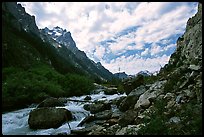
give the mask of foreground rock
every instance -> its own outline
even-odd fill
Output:
[[[146,87],[143,85],[141,85],[141,86],[131,91],[129,95],[124,99],[122,100],[119,106],[119,110],[123,112],[127,111],[126,110],[134,108],[134,106],[141,94],[142,94],[146,91]]]
[[[41,129],[56,128],[60,127],[63,123],[72,119],[72,115],[70,111],[66,109],[62,108],[37,108],[39,109],[34,109],[34,110],[30,112],[28,122],[30,128],[33,129]]]
[[[51,98],[48,98],[41,102],[37,107],[37,108],[46,107],[52,107],[61,106],[65,106],[63,101],[60,101],[63,99],[58,99],[53,97],[49,97]]]

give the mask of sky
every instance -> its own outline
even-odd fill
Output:
[[[76,46],[81,50],[85,52],[88,57],[96,62],[99,62],[112,73],[125,72],[130,75],[133,75],[141,71],[147,70],[151,72],[159,71],[161,67],[168,63],[170,56],[176,49],[176,42],[179,36],[182,36],[185,31],[187,21],[190,17],[194,16],[197,11],[198,2],[19,2],[25,9],[27,13],[35,16],[37,26],[40,29],[47,27],[51,29],[58,26],[71,32],[72,37],[76,43]]]

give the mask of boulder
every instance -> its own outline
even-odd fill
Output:
[[[106,111],[99,112],[95,114],[95,118],[99,120],[110,119],[112,115],[112,111],[110,110],[104,110]]]
[[[48,98],[41,102],[37,107],[37,108],[46,107],[52,107],[61,106],[65,106],[65,105],[61,100],[60,98],[60,100],[56,98],[52,97],[51,97],[49,98]]]
[[[72,120],[72,115],[70,111],[64,108],[39,108],[32,110],[29,114],[28,123],[30,128],[33,129],[41,129],[56,128],[60,127],[63,123],[67,121]]]
[[[181,121],[179,117],[171,117],[169,121],[171,123],[179,123]]]
[[[118,92],[116,87],[109,87],[111,88],[107,88],[104,90],[104,94],[109,95],[117,94]]]
[[[193,64],[194,65],[190,65],[188,68],[194,71],[197,71],[201,69],[201,67],[199,66],[197,66]]]
[[[77,125],[77,127],[82,126],[83,126],[84,123],[88,123],[94,121],[95,120],[95,116],[94,115],[90,115],[86,117]]]
[[[106,135],[115,135],[116,131],[120,129],[122,127],[118,124],[114,124],[114,125],[109,126],[111,127],[106,128],[106,131],[103,133]]]
[[[129,125],[126,127],[121,128],[123,129],[118,129],[115,134],[116,135],[137,135],[138,133],[139,128],[140,130],[140,125]]]
[[[86,100],[91,100],[91,96],[87,96],[83,99]]]
[[[137,111],[136,111],[132,109],[133,110],[128,110],[119,118],[118,123],[119,125],[123,127],[133,123],[138,114]]]
[[[150,89],[148,90],[143,94],[140,96],[137,102],[134,107],[136,109],[141,108],[145,109],[149,107],[151,105],[152,101],[154,101],[156,98],[160,93],[160,91],[158,90],[154,91],[153,88],[151,91]]]
[[[92,125],[94,126],[86,127],[81,129],[77,129],[71,130],[72,135],[73,134],[80,135],[85,135],[92,131],[99,131],[103,129],[103,127],[98,125]]]
[[[130,108],[134,107],[135,103],[137,102],[138,98],[137,96],[130,96],[128,95],[120,104],[118,108],[119,108],[120,111],[124,112],[128,110]]]
[[[84,109],[89,111],[93,114],[106,110],[110,110],[111,108],[111,104],[109,103],[101,102],[97,102],[93,104],[88,104],[84,105]]]
[[[120,111],[125,112],[126,110],[134,108],[134,106],[136,103],[140,95],[144,93],[146,90],[145,86],[143,85],[141,85],[141,86],[130,92],[127,97],[123,100],[121,102],[118,108],[119,108]]]

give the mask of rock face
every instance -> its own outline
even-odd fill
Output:
[[[62,108],[41,108],[37,109],[34,109],[34,110],[30,112],[28,122],[30,128],[33,129],[41,129],[56,128],[60,127],[63,123],[72,119],[72,115],[70,111],[66,109]]]
[[[39,35],[39,31],[37,26],[35,22],[35,17],[30,15],[29,14],[25,12],[25,8],[20,5],[22,4],[18,4],[15,2],[6,2],[2,3],[2,9],[7,11],[11,13],[13,16],[14,17],[13,20],[14,27],[15,27],[19,30],[21,30],[22,27],[25,31],[32,33],[36,35]]]

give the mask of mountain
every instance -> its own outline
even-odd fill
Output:
[[[143,71],[141,71],[136,74],[137,75],[149,76],[153,74],[147,70]]]
[[[93,61],[88,58],[84,52],[79,50],[76,45],[71,35],[71,33],[59,27],[55,27],[52,31],[47,28],[39,30],[35,22],[35,17],[30,15],[25,12],[25,8],[15,2],[6,2],[2,4],[2,10],[3,26],[6,26],[3,31],[6,33],[12,33],[12,34],[16,33],[15,37],[26,39],[27,42],[33,46],[29,47],[25,43],[23,47],[22,44],[14,48],[17,48],[18,53],[12,49],[11,51],[5,50],[7,46],[3,49],[4,53],[3,54],[3,66],[32,66],[33,62],[39,61],[43,61],[55,68],[59,72],[64,74],[67,73],[74,73],[85,74],[93,78],[98,78],[106,80],[112,79],[113,74],[110,72],[100,64]],[[12,57],[16,57],[16,60],[14,61],[11,60]]]
[[[121,73],[116,73],[113,75],[117,78],[121,79],[125,79],[129,77],[125,72],[119,72]]]
[[[72,37],[70,32],[68,31],[67,33],[66,29],[63,29],[57,26],[52,29],[45,28],[40,30],[41,36],[41,38],[45,41],[49,41],[49,43],[55,47],[59,54],[67,60],[71,61],[76,67],[81,69],[87,73],[95,77],[98,77],[102,79],[109,80],[113,78],[113,74],[103,67],[101,63],[100,62],[96,63],[88,58],[84,52],[78,49],[75,42]]]

